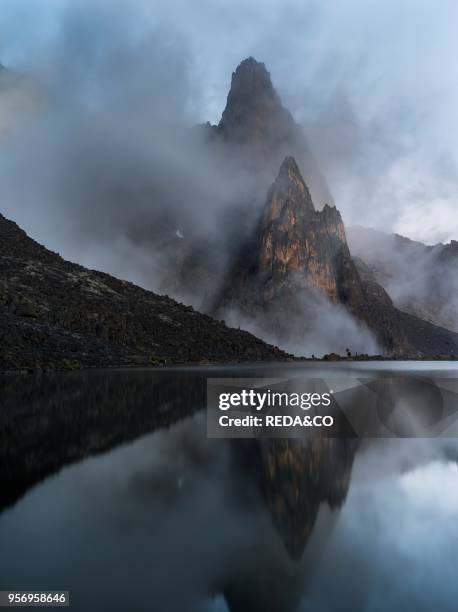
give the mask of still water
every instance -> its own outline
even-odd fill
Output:
[[[305,444],[298,440],[214,440],[206,438],[205,395],[207,377],[266,377],[281,375],[373,377],[404,376],[449,381],[458,377],[455,363],[304,364],[133,371],[95,371],[45,377],[7,377],[0,379],[0,589],[70,590],[71,609],[80,611],[237,612],[429,611],[456,611],[458,598],[458,440],[448,438],[320,439]]]

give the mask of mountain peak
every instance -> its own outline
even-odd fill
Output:
[[[256,144],[270,153],[275,149],[276,143],[293,139],[296,129],[292,116],[282,105],[279,97],[272,84],[270,75],[263,63],[257,61],[252,57],[248,57],[239,64],[232,76],[231,85],[226,104],[218,128],[227,140],[234,142],[246,144]]]
[[[9,257],[16,257],[20,256],[32,258],[42,261],[52,261],[61,259],[59,255],[47,249],[32,239],[14,222],[6,218],[0,212],[0,249],[7,253]]]
[[[304,181],[294,156],[286,156],[282,163],[278,174],[271,188],[271,200],[276,202],[280,201],[287,202],[291,205],[293,204],[311,212],[315,211],[309,190]]]
[[[263,213],[259,230],[260,235],[265,233],[266,228],[270,227],[273,223],[282,227],[283,231],[287,231],[295,226],[298,220],[300,219],[306,222],[315,217],[316,212],[308,189],[302,177],[294,157],[289,156],[285,158],[281,165],[280,170],[268,193]]]
[[[218,125],[207,127],[209,135],[231,145],[240,145],[248,151],[249,156],[247,162],[253,170],[266,169],[271,173],[286,153],[293,153],[301,164],[308,186],[313,194],[315,203],[319,205],[327,201],[333,201],[332,195],[308,145],[301,127],[295,121],[288,109],[283,106],[281,99],[272,83],[270,74],[265,65],[251,56],[241,61],[232,75],[231,84],[225,107]]]
[[[262,93],[275,97],[276,93],[272,85],[270,74],[267,70],[264,63],[256,61],[252,56],[242,60],[232,75],[231,90],[235,93],[249,96],[254,95],[258,95]]]
[[[284,159],[280,167],[279,173],[277,179],[286,178],[290,180],[294,180],[299,179],[303,182],[301,174],[295,159],[293,156],[288,156],[284,158]]]

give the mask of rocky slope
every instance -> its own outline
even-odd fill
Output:
[[[367,278],[371,278],[384,287],[392,298],[396,306],[405,312],[415,315],[432,323],[458,332],[458,241],[453,241],[445,245],[440,243],[432,246],[395,234],[387,234],[373,229],[356,226],[346,229],[351,252],[358,258],[357,263],[360,272]]]
[[[398,310],[382,287],[372,280],[362,279],[350,254],[341,217],[337,209],[327,205],[321,210],[316,210],[309,191],[293,158],[288,156],[282,164],[277,178],[270,189],[256,232],[242,248],[230,271],[221,296],[217,302],[217,310],[237,310],[243,315],[264,323],[264,327],[275,331],[279,340],[304,333],[314,309],[320,307],[319,298],[324,295],[330,303],[342,305],[372,331],[383,350],[387,355],[456,354],[458,347],[458,336]]]
[[[282,359],[286,357],[285,353],[246,332],[228,328],[224,324],[175,301],[167,296],[161,296],[103,273],[90,270],[69,262],[30,239],[17,225],[0,214],[0,369],[95,366],[138,365],[154,365],[165,361],[170,362]]]

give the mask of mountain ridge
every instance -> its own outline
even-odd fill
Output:
[[[350,249],[355,256],[360,273],[369,277],[384,287],[400,310],[419,317],[439,326],[458,332],[458,242],[453,240],[447,244],[440,243],[427,245],[398,234],[392,234],[360,226],[352,226],[347,229]]]
[[[287,359],[287,354],[244,331],[228,328],[225,324],[180,303],[167,296],[161,296],[130,283],[67,261],[33,240],[17,225],[0,214],[0,370],[121,366],[148,366],[169,363],[244,361]]]

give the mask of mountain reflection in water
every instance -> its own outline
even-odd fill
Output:
[[[449,440],[368,440],[316,438],[312,440],[210,440],[205,437],[204,401],[207,371],[203,370],[160,372],[127,371],[78,373],[41,379],[11,378],[3,380],[0,420],[1,540],[0,588],[31,589],[59,588],[72,590],[72,608],[79,610],[156,610],[163,612],[338,610],[452,610],[458,590],[452,581],[440,583],[456,560],[458,504],[456,468],[456,443]],[[446,487],[432,505],[417,472],[426,469],[425,487],[446,476]],[[435,545],[418,526],[424,523],[433,531]],[[408,555],[404,549],[406,536],[417,546]],[[419,577],[435,565],[437,569],[423,584]],[[412,500],[421,505],[409,519]],[[385,591],[386,581],[394,588],[389,600]],[[405,582],[399,583],[398,574],[408,572]],[[99,457],[83,458],[103,452]]]

